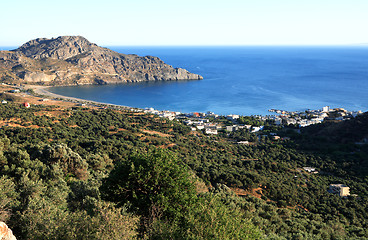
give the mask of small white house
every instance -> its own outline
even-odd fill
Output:
[[[322,108],[322,112],[325,112],[326,113],[330,111],[330,107],[328,106],[326,106]]]
[[[339,195],[341,197],[346,197],[350,195],[350,187],[347,186],[343,184],[330,184],[328,191],[328,192]]]
[[[277,125],[281,125],[282,123],[282,119],[281,118],[277,118],[276,120],[275,118],[275,124]]]
[[[233,114],[231,115],[227,115],[227,119],[232,120],[240,119],[238,118],[241,116]]]
[[[217,135],[218,133],[219,132],[215,129],[206,128],[205,131],[206,135],[207,134]]]
[[[317,170],[313,167],[303,167],[304,170],[310,173],[314,172]]]
[[[240,126],[234,125],[230,126],[226,126],[226,130],[230,132],[236,131],[240,128],[238,127]]]
[[[253,133],[263,130],[264,126],[259,126],[261,127],[253,127],[251,132]]]
[[[202,124],[198,124],[200,125],[196,125],[196,128],[200,130],[204,129],[206,127]]]

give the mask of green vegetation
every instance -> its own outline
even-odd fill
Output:
[[[368,145],[354,143],[363,139],[364,135],[353,132],[355,125],[368,126],[365,115],[340,127],[331,123],[309,128],[302,134],[284,130],[279,134],[291,137],[290,141],[271,141],[266,138],[259,140],[257,136],[242,129],[230,135],[206,136],[200,133],[193,134],[188,128],[178,122],[144,114],[125,111],[78,109],[70,110],[51,107],[33,106],[27,109],[15,104],[0,105],[0,220],[6,221],[19,239],[364,239],[368,238],[368,188],[367,167]],[[326,191],[330,183],[345,183],[357,197],[341,198]],[[257,141],[255,145],[234,145],[234,139]],[[303,170],[304,165],[316,167],[321,174],[311,174]],[[349,128],[352,132],[348,135],[338,129]]]

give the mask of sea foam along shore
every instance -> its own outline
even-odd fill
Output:
[[[48,90],[49,86],[29,85],[27,85],[23,87],[25,88],[23,89],[28,90],[32,89],[35,94],[41,96],[45,96],[51,99],[57,99],[70,102],[85,104],[92,104],[96,106],[106,106],[116,108],[129,108],[131,107],[119,105],[94,101],[79,98],[71,97],[53,93],[49,91]]]

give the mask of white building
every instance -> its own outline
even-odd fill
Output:
[[[259,126],[261,127],[253,127],[251,132],[253,133],[263,130],[264,126]]]
[[[286,121],[287,125],[292,124],[297,124],[297,120],[292,118],[287,118]]]
[[[277,118],[274,120],[276,125],[281,125],[282,123],[282,119],[281,118]]]
[[[210,129],[215,129],[216,130],[221,129],[221,126],[218,125],[213,123],[206,123],[205,126],[206,130],[207,128]]]
[[[310,173],[315,173],[316,171],[317,170],[313,167],[303,167],[304,170]]]
[[[322,112],[329,112],[330,111],[330,107],[329,106],[325,106],[324,108],[323,106]]]
[[[199,130],[201,130],[205,128],[206,127],[202,124],[198,125],[196,125],[196,128]]]
[[[144,111],[144,113],[159,114],[159,111],[154,109],[155,108],[146,108]]]
[[[190,120],[186,120],[182,122],[187,125],[191,125],[194,123]]]
[[[227,115],[227,119],[232,120],[234,120],[239,119],[240,116],[238,115],[231,114],[233,115]]]
[[[226,126],[226,130],[231,132],[236,131],[240,128],[238,127],[240,126],[234,125],[230,126]]]
[[[341,197],[345,197],[350,195],[350,188],[347,186],[343,184],[330,184],[328,191],[331,193],[339,195]]]
[[[214,135],[218,134],[218,133],[216,129],[206,128],[205,131],[206,134],[210,134]]]
[[[160,117],[169,118],[167,119],[171,120],[175,119],[176,114],[174,112],[164,111],[158,114]]]
[[[245,129],[250,130],[252,126],[253,125],[242,125],[244,126],[239,126],[240,130],[241,129],[247,128]]]

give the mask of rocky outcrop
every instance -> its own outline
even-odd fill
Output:
[[[51,38],[53,39],[40,38],[27,42],[14,51],[23,53],[25,56],[36,59],[48,58],[52,58],[65,60],[71,57],[81,54],[85,52],[92,51],[99,48],[96,44],[93,44],[83,37],[79,36],[63,36],[65,37]]]
[[[56,75],[54,74],[46,74],[42,72],[26,72],[24,76],[24,80],[29,83],[36,82],[48,82],[53,81],[56,77]]]
[[[0,240],[16,240],[16,238],[13,234],[10,228],[8,228],[8,227],[4,222],[0,222]]]
[[[188,72],[186,69],[176,68],[164,63],[160,58],[150,56],[142,57],[135,55],[120,54],[109,49],[97,46],[81,36],[65,36],[51,39],[41,38],[29,41],[17,49],[10,51],[0,51],[0,81],[4,82],[21,83],[27,83],[49,85],[97,84],[149,81],[165,81],[188,80],[199,80],[203,78],[200,75]]]

